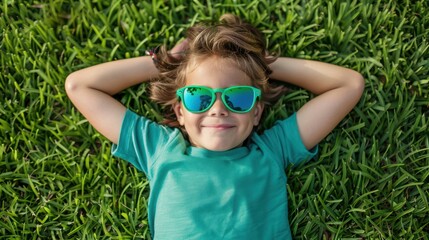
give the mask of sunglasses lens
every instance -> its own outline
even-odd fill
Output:
[[[253,106],[255,98],[255,94],[253,90],[251,88],[245,87],[240,87],[236,88],[232,88],[228,89],[224,92],[224,99],[225,103],[232,111],[237,112],[246,112],[250,110]]]
[[[210,107],[212,100],[212,96],[211,92],[207,89],[199,87],[187,87],[189,88],[185,88],[183,96],[183,102],[188,110],[192,112],[202,112],[206,110]]]

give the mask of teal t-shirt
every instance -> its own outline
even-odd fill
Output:
[[[252,133],[249,143],[245,146],[226,151],[212,151],[191,146],[179,130],[158,124],[128,110],[123,121],[118,145],[113,145],[112,154],[124,159],[145,173],[150,183],[150,191],[148,209],[148,215],[151,234],[154,239],[187,239],[247,239],[291,239],[288,217],[286,178],[285,169],[289,164],[297,164],[310,159],[317,153],[317,148],[308,152],[303,144],[297,127],[296,114],[285,120],[277,121],[275,125],[260,135]]]

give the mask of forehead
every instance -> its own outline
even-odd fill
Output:
[[[211,57],[201,58],[195,57],[191,59],[187,67],[186,74],[186,85],[201,85],[210,87],[215,88],[223,88],[231,86],[242,85],[252,85],[251,79],[245,72],[241,70],[237,63],[233,60],[229,58],[224,58],[216,56],[209,56]]]

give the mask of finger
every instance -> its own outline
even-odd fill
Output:
[[[171,50],[170,53],[173,54],[177,53],[182,52],[189,48],[189,44],[188,39],[185,39],[175,45]]]

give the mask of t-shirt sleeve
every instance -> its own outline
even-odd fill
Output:
[[[154,122],[127,109],[122,123],[119,140],[118,144],[113,144],[111,151],[113,155],[123,159],[127,161],[146,174],[150,178],[148,175],[148,170],[157,157],[158,152],[162,152],[162,148],[167,144],[164,144],[168,141],[169,129]]]
[[[270,149],[277,155],[281,155],[282,163],[285,168],[289,165],[296,165],[307,161],[313,158],[317,154],[318,150],[318,146],[315,146],[312,150],[307,150],[302,140],[297,123],[296,112],[287,119],[276,122],[273,127],[265,131],[261,137],[262,137],[267,144]]]

